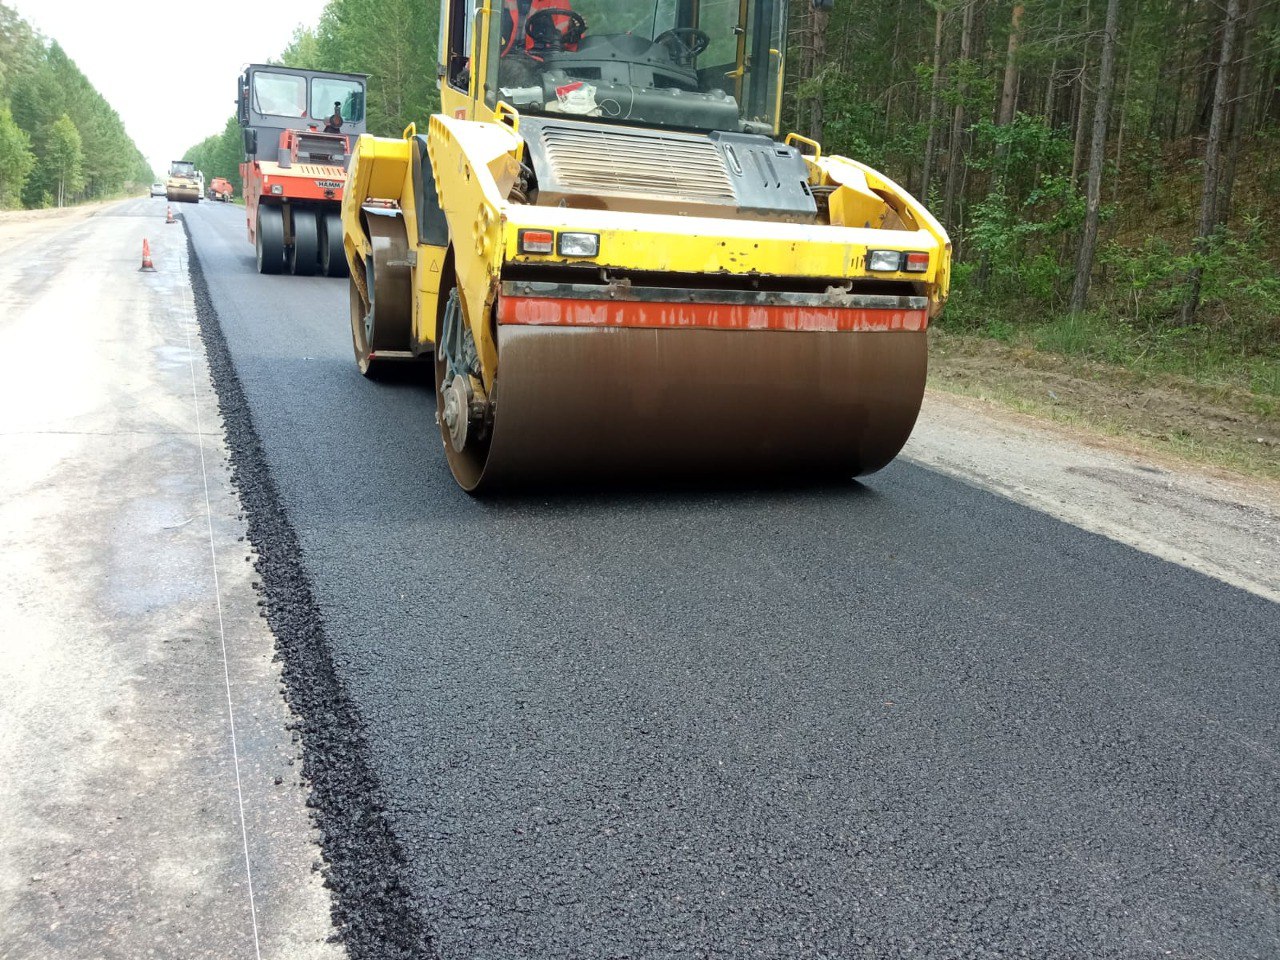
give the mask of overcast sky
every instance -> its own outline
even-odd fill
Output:
[[[159,174],[167,170],[168,162],[208,135],[217,133],[234,110],[235,80],[244,65],[279,55],[298,25],[315,25],[326,0],[218,0],[209,4],[156,3],[152,0],[6,0],[25,20],[48,37],[57,40],[91,82],[120,115],[128,132]],[[215,30],[207,15],[216,12],[220,26]]]

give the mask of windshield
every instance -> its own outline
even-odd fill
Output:
[[[171,163],[170,172],[170,176],[183,177],[191,177],[195,175],[195,168],[193,162],[181,161],[175,161]]]
[[[311,105],[311,118],[318,120],[328,120],[335,112],[335,103],[345,122],[358,122],[364,119],[364,100],[362,84],[352,81],[317,77],[312,80]]]
[[[535,0],[519,4],[514,0],[496,2],[489,49],[501,52],[491,61],[485,90],[490,104],[502,99],[522,112],[574,115],[618,122],[694,129],[771,133],[775,132],[787,0],[576,0]]]
[[[262,114],[298,118],[307,117],[307,82],[304,77],[284,74],[256,71],[253,78],[253,102],[255,110]]]

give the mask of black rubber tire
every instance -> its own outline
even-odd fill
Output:
[[[260,205],[257,212],[256,241],[257,270],[261,274],[276,275],[283,271],[285,263],[283,212],[280,207]]]
[[[301,209],[295,207],[292,212],[294,242],[290,249],[289,262],[291,272],[300,276],[310,276],[316,274],[319,264],[319,241],[317,220],[315,210]]]
[[[320,240],[320,262],[321,272],[324,276],[339,278],[348,276],[349,270],[343,243],[343,234],[340,214],[333,212],[326,212],[319,217],[321,235]]]

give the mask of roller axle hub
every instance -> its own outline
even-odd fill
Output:
[[[441,385],[442,397],[442,405],[441,418],[452,445],[457,452],[461,452],[466,448],[469,437],[473,435],[473,429],[482,416],[483,407],[476,403],[473,390],[467,377],[459,375]]]

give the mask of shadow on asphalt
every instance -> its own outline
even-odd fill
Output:
[[[737,504],[780,505],[819,494],[828,501],[876,501],[881,495],[855,478],[784,477],[728,478],[724,477],[684,478],[677,480],[650,479],[630,481],[604,478],[574,483],[543,482],[511,490],[497,490],[472,497],[474,501],[493,509],[518,510],[534,506],[547,507],[555,502],[580,508],[610,509],[642,504],[653,507],[655,499],[669,507],[711,506],[731,497]]]

